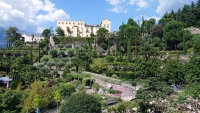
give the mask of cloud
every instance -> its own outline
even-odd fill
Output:
[[[124,6],[124,4],[125,0],[104,0],[113,6],[113,8],[111,9],[109,9],[109,11],[117,13],[126,13],[127,11]]]
[[[166,0],[158,0],[159,4],[157,7],[156,12],[159,14],[163,14],[167,12],[171,12],[171,10],[177,11],[178,9],[183,7],[185,4],[189,4],[193,1],[196,2],[197,0],[171,0],[170,2]]]
[[[43,28],[39,25],[44,25],[48,22],[54,22],[59,19],[69,19],[69,14],[68,14],[64,11],[62,9],[58,9],[56,8],[54,3],[53,3],[49,0],[20,0],[20,3],[23,3],[23,5],[19,5],[19,0],[1,0],[0,3],[0,26],[6,29],[12,26],[18,27],[19,29],[23,31],[33,32],[40,31],[41,33],[41,28]]]
[[[148,2],[147,2],[148,0],[104,0],[107,2],[114,7],[113,8],[108,10],[116,13],[125,13],[129,10],[127,10],[127,6],[131,6],[136,5],[138,8],[135,10],[138,11],[144,8],[148,7]],[[150,0],[151,1],[153,0]]]
[[[64,20],[69,19],[69,15],[65,13],[62,9],[58,9],[60,10],[56,10],[55,12],[49,12],[49,13],[45,15],[39,14],[36,18],[38,22],[47,22],[48,21],[53,22],[59,19],[63,19]]]

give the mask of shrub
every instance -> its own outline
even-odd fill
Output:
[[[36,65],[40,68],[44,67],[45,64],[43,63],[39,63],[41,64]]]
[[[62,44],[58,44],[57,47],[61,49],[60,50],[65,46]]]
[[[60,51],[59,54],[61,57],[65,56],[65,51]]]
[[[56,75],[58,74],[58,70],[54,70],[50,73],[53,75],[54,78],[55,76]]]
[[[67,74],[70,73],[72,73],[67,69],[65,69],[62,74],[62,76],[65,80]]]
[[[112,89],[110,89],[109,88],[108,93],[115,94],[116,94],[116,91]]]
[[[72,48],[72,45],[70,44],[66,44],[66,48]]]
[[[75,56],[74,55],[74,49],[69,49],[68,52],[67,52],[69,57]]]
[[[56,67],[60,69],[59,70],[61,70],[61,68],[65,66],[65,63],[60,61],[61,62],[56,63]]]
[[[86,72],[82,72],[85,74],[90,74],[92,78],[93,77],[96,78],[100,80],[104,81],[115,84],[119,84],[120,85],[121,84],[121,80],[116,79],[105,76],[96,74],[94,73]]]
[[[51,61],[47,62],[47,66],[51,69],[54,65],[55,67],[55,63]]]
[[[114,73],[111,77],[115,79],[118,79],[118,76],[115,74]]]
[[[183,50],[183,43],[179,43],[177,46],[177,49],[182,50]]]
[[[111,56],[107,56],[106,59],[108,62],[114,62],[115,58]]]
[[[49,58],[48,57],[44,57],[43,60],[45,63],[46,64],[49,60]]]
[[[67,99],[66,98],[71,96],[73,92],[74,94],[75,90],[75,85],[69,83],[59,86],[60,91],[61,89],[61,94],[63,98],[63,99]]]
[[[71,59],[68,58],[63,58],[60,60],[66,63]]]
[[[57,56],[58,53],[57,50],[50,50],[50,56],[51,54],[53,58]]]
[[[100,86],[99,85],[99,84],[95,82],[95,83],[92,84],[92,88],[97,92],[98,91]]]
[[[61,106],[60,113],[101,113],[101,105],[99,101],[94,97],[91,95],[90,95],[83,93],[77,93],[73,95]]]

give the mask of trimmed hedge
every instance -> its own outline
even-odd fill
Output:
[[[117,71],[107,71],[106,74],[106,76],[110,77],[114,74],[116,74],[118,77],[126,79],[133,79],[137,78],[135,77],[133,72]]]
[[[93,73],[89,72],[82,72],[85,74],[90,74],[92,78],[93,77],[103,81],[111,83],[120,85],[121,84],[121,80],[116,79],[105,76]]]

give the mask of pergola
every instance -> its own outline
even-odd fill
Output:
[[[7,86],[8,89],[9,87],[9,85],[12,80],[12,79],[8,77],[4,77],[0,76],[0,84],[6,84]]]

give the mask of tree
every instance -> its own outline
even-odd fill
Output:
[[[54,70],[50,73],[53,75],[53,79],[58,73],[58,70]]]
[[[39,107],[40,107],[40,106],[42,102],[42,97],[38,94],[37,93],[34,97],[33,102],[33,108],[35,108],[35,109]]]
[[[134,44],[131,44],[135,42],[136,43],[133,45],[138,46],[136,44],[137,44],[137,40],[139,36],[138,37],[139,31],[137,30],[139,30],[137,26],[137,24],[134,26],[128,26],[125,31],[126,35],[125,33],[126,37],[127,45],[127,52],[128,50],[127,55],[129,63],[131,60],[131,45],[132,45]],[[137,47],[135,50],[136,51]],[[136,54],[136,52],[134,53]]]
[[[67,84],[62,85],[58,87],[60,91],[62,98],[65,99],[69,98],[76,90],[76,88],[74,84],[67,83]]]
[[[42,34],[45,38],[49,38],[49,34],[51,33],[50,29],[44,29],[44,32],[43,30]]]
[[[74,49],[69,49],[67,53],[69,57],[72,57],[74,54]]]
[[[144,43],[140,46],[139,50],[139,54],[144,56],[146,59],[150,58],[150,56],[154,56],[158,55],[158,50],[150,45],[151,44],[145,43]]]
[[[59,103],[60,101],[61,103],[62,97],[60,93],[61,91],[60,90],[56,90],[54,94],[54,100],[55,100],[57,104],[57,108]]]
[[[92,64],[90,64],[90,67],[91,71],[95,72],[96,73],[101,73],[107,70],[107,64],[106,60],[102,58],[97,58],[99,59],[94,59]]]
[[[100,28],[97,32],[97,44],[101,46],[102,48],[102,49],[106,50],[107,48],[107,39],[109,34],[107,29],[105,28]]]
[[[59,49],[60,47],[60,51],[64,46],[65,45],[61,44],[56,45],[58,46]]]
[[[45,63],[46,65],[49,60],[49,58],[48,57],[44,57],[43,60]]]
[[[176,51],[177,46],[177,42],[181,40],[182,32],[183,24],[180,22],[173,20],[169,22],[168,22],[164,28],[164,37],[166,41],[170,41],[174,43],[174,48]]]
[[[10,112],[15,112],[17,111],[17,107],[20,103],[22,96],[23,95],[19,92],[11,90],[7,90],[1,94],[0,95],[0,112],[3,112],[3,110],[8,110]]]
[[[198,54],[200,53],[200,39],[198,39],[194,41],[194,52]]]
[[[14,45],[16,47],[21,47],[19,46],[23,45],[22,41],[19,40],[15,40]]]
[[[56,62],[56,67],[60,69],[59,70],[61,70],[61,68],[65,66],[65,63],[61,61],[57,63]]]
[[[50,69],[50,71],[52,67],[55,66],[55,63],[51,61],[50,61],[46,63],[48,64],[47,65]]]
[[[9,27],[8,31],[7,29],[6,32],[6,37],[7,35],[6,39],[8,48],[9,46],[10,48],[15,41],[15,39],[16,41],[18,37],[19,38],[20,38],[20,34],[19,34],[17,38],[17,34],[19,33],[17,33],[18,29],[17,27]]]
[[[51,54],[53,58],[57,56],[58,53],[57,50],[50,50],[49,54],[50,52],[50,56]]]
[[[184,78],[185,74],[183,68],[182,62],[179,60],[170,60],[166,62],[162,70],[162,71],[161,75],[163,79],[164,80],[168,83],[173,84],[180,84],[186,82],[185,77]]]
[[[98,103],[98,100],[91,95],[90,95],[83,93],[77,93],[73,95],[62,105],[62,106],[60,110],[60,113],[101,113],[101,105],[99,101]]]
[[[141,112],[145,112],[148,109],[152,107],[153,106],[149,103],[152,101],[155,101],[159,99],[159,98],[164,99],[168,96],[170,96],[173,92],[173,90],[164,82],[163,82],[161,78],[157,77],[150,77],[145,81],[145,85],[141,88],[138,91],[137,89],[136,100],[139,104]]]
[[[152,37],[159,37],[161,39],[163,36],[163,27],[160,25],[154,25],[152,28]]]
[[[64,36],[65,34],[64,30],[59,26],[60,27],[57,27],[55,31],[56,31],[59,36]]]

